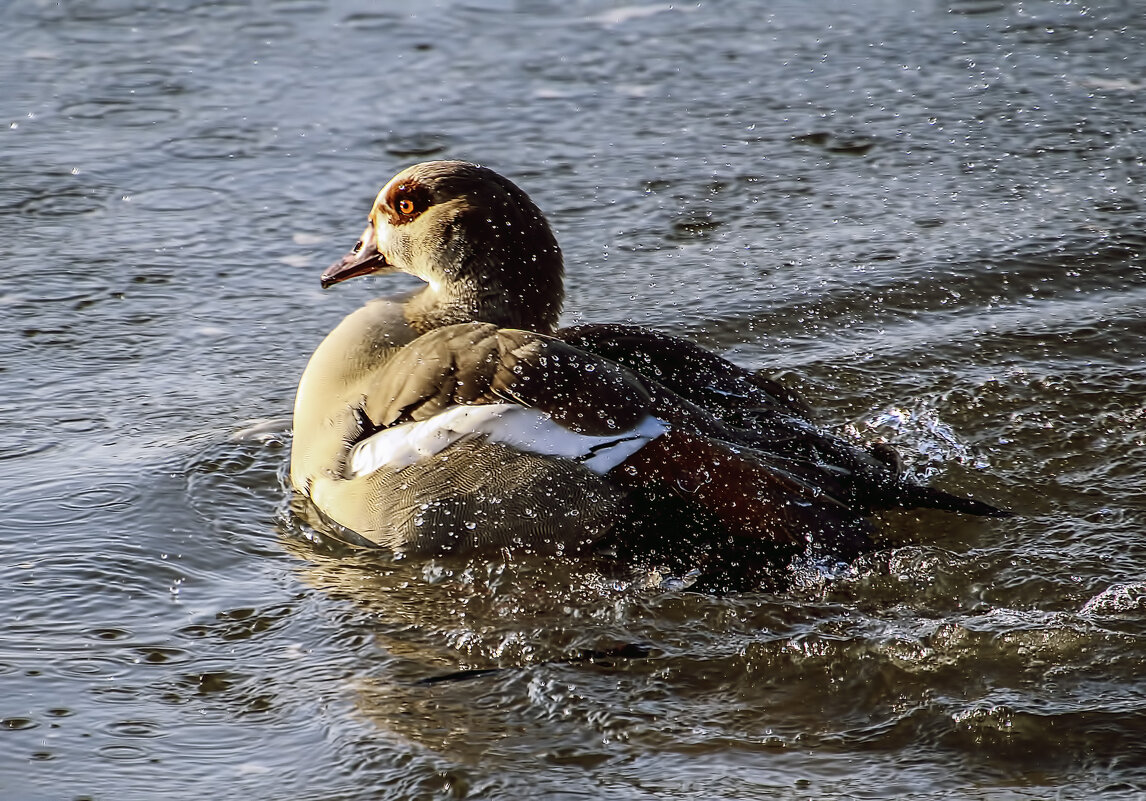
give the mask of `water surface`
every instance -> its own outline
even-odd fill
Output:
[[[1146,578],[1146,376],[1146,173],[1146,20],[1138,3],[897,2],[636,4],[479,0],[422,4],[280,0],[254,3],[22,3],[0,11],[0,306],[0,796],[7,798],[504,798],[685,799],[1141,797],[1146,791]],[[715,596],[650,588],[628,575],[583,564],[413,563],[337,550],[292,516],[283,480],[290,435],[280,424],[239,436],[252,423],[288,417],[298,376],[319,338],[360,302],[407,285],[390,277],[319,290],[317,273],[354,242],[376,189],[403,165],[437,156],[478,160],[514,178],[550,216],[568,258],[566,321],[633,321],[692,338],[741,363],[777,374],[809,396],[831,428],[896,439],[917,475],[1018,509],[1015,520],[888,513],[885,548],[834,574],[795,570],[790,589]],[[610,651],[637,642],[647,654]]]

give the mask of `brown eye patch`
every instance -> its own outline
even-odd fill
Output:
[[[414,181],[395,184],[389,191],[385,199],[389,218],[392,224],[402,224],[410,221],[423,212],[432,202],[427,188]]]

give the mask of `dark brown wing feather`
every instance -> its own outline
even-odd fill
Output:
[[[569,344],[612,360],[670,389],[683,398],[715,413],[728,416],[733,423],[749,408],[759,413],[765,410],[781,416],[792,416],[812,422],[812,411],[801,398],[778,382],[736,365],[687,340],[638,326],[614,324],[595,324],[562,328],[554,335]],[[762,421],[754,418],[750,423],[758,427]]]
[[[608,435],[627,430],[651,413],[651,397],[638,377],[615,362],[547,336],[516,329],[502,329],[498,332],[500,359],[492,383],[492,391],[496,396],[513,399],[546,412],[565,428],[585,435]]]
[[[582,434],[605,435],[627,430],[649,414],[651,399],[640,379],[616,363],[542,334],[481,323],[464,323],[434,329],[397,351],[380,373],[364,401],[364,412],[375,430],[411,421],[425,420],[455,405],[489,404],[509,400],[544,411],[564,427]]]
[[[785,471],[848,505],[857,515],[892,507],[926,507],[986,516],[1007,516],[1011,513],[986,503],[910,482],[902,476],[900,455],[889,445],[865,446],[830,434],[814,426],[809,408],[797,395],[776,382],[723,359],[686,340],[634,325],[588,325],[562,329],[555,334],[566,342],[624,365],[642,376],[659,415],[693,431],[756,451],[758,458],[773,464],[782,463]]]

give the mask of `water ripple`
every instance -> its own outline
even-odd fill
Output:
[[[5,526],[18,527],[53,528],[61,526],[72,526],[100,515],[125,509],[134,505],[139,499],[139,488],[132,483],[112,481],[92,487],[87,484],[85,479],[73,479],[58,477],[45,481],[28,483],[18,491],[10,493],[0,503],[0,514]]]
[[[172,121],[180,117],[181,113],[178,107],[110,97],[105,97],[64,104],[59,112],[68,118],[84,122],[108,122],[126,127],[140,127],[145,128]]]
[[[174,186],[164,188],[144,189],[130,194],[131,202],[149,211],[162,212],[182,212],[199,210],[219,203],[227,196],[227,192],[214,187],[182,186]]]
[[[38,192],[26,192],[22,200],[8,207],[18,213],[42,217],[68,217],[95,213],[103,209],[107,204],[108,196],[98,189],[78,187],[56,187]]]
[[[164,144],[164,149],[176,157],[193,160],[206,159],[225,159],[248,158],[257,152],[261,143],[258,134],[252,131],[236,130],[221,130],[213,128],[187,132],[174,137]]]

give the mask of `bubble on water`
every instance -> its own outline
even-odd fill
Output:
[[[956,711],[951,716],[957,728],[970,732],[978,740],[993,732],[1008,733],[1014,728],[1015,711],[1006,705],[989,705],[979,704],[967,709]]]
[[[698,569],[693,569],[681,576],[665,575],[660,577],[659,585],[659,589],[670,592],[675,591],[682,591],[686,590],[692,586],[699,580],[702,572]]]
[[[899,446],[907,462],[905,472],[909,478],[925,482],[941,471],[945,463],[956,462],[978,469],[986,469],[989,465],[988,460],[960,440],[952,427],[940,419],[937,411],[921,403],[909,409],[890,407],[862,422],[863,430],[852,427],[849,432],[868,439],[873,433],[886,437]]]
[[[1146,581],[1128,584],[1116,584],[1111,586],[1085,603],[1080,610],[1081,615],[1102,615],[1123,614],[1142,611],[1146,610]]]

